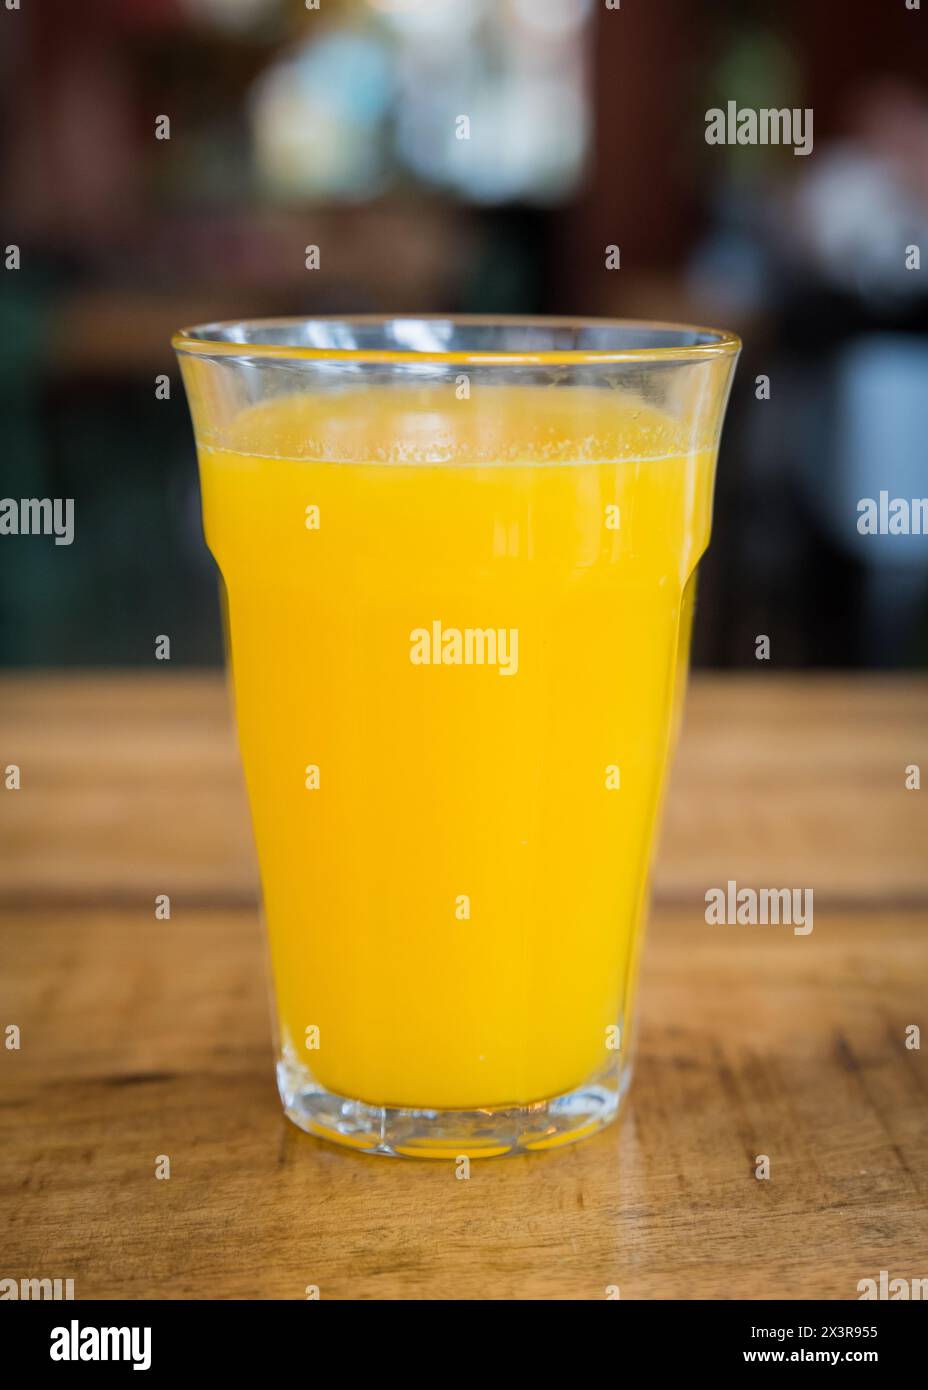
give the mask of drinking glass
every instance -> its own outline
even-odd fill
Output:
[[[591,1134],[615,1117],[631,1073],[636,985],[654,836],[685,683],[697,564],[708,543],[718,437],[740,344],[731,333],[682,326],[598,320],[400,317],[229,322],[184,330],[175,337],[198,447],[205,535],[222,574],[237,722],[260,868],[276,1000],[278,1082],[285,1113],[302,1129],[363,1151],[412,1156],[486,1156],[550,1148]]]

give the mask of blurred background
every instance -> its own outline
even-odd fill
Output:
[[[201,536],[194,447],[169,338],[177,326],[249,315],[419,311],[587,314],[684,320],[736,329],[745,340],[720,459],[715,536],[702,574],[694,662],[709,667],[755,666],[755,636],[769,634],[776,666],[919,667],[928,663],[928,538],[858,535],[858,498],[928,495],[928,267],[912,266],[911,246],[928,258],[928,12],[897,0],[620,0],[427,0],[61,0],[28,0],[1,14],[3,248],[19,247],[19,265],[0,268],[0,392],[2,495],[74,497],[77,539],[67,548],[33,536],[0,551],[0,661],[7,666],[150,663],[152,634],[170,633],[176,663],[221,661],[216,577]],[[705,143],[707,108],[812,107],[814,150]],[[320,269],[306,270],[306,245],[321,246]],[[620,246],[621,269],[606,269],[606,246]],[[469,116],[470,140],[456,139],[456,117]]]

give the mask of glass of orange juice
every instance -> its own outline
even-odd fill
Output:
[[[591,1134],[615,1117],[630,1076],[636,980],[655,831],[684,688],[697,565],[709,538],[717,442],[740,343],[729,333],[680,326],[591,320],[404,318],[286,319],[204,325],[175,336],[197,440],[206,538],[222,573],[237,722],[259,860],[276,998],[279,1086],[286,1114],[302,1129],[363,1151],[424,1157],[486,1156],[550,1148]]]

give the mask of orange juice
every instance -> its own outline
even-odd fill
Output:
[[[428,386],[354,393],[283,396],[241,412],[217,447],[199,445],[205,530],[224,577],[237,716],[261,870],[283,1051],[329,1091],[377,1106],[469,1109],[532,1103],[570,1091],[613,1065],[627,1030],[654,829],[685,665],[695,566],[708,541],[715,450],[691,447],[682,427],[628,392],[487,385],[470,401]]]

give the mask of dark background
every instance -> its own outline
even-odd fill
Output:
[[[754,666],[755,636],[767,633],[775,666],[913,667],[928,660],[928,538],[858,536],[856,500],[883,490],[909,498],[928,495],[928,9],[907,10],[906,0],[622,0],[619,11],[590,0],[324,0],[316,12],[296,0],[23,0],[18,11],[1,10],[3,246],[20,247],[21,268],[0,270],[0,495],[74,497],[77,539],[65,548],[42,536],[0,539],[0,659],[7,667],[149,663],[154,633],[170,633],[175,662],[215,662],[222,658],[215,578],[200,532],[194,448],[169,336],[180,325],[244,315],[432,311],[591,314],[683,320],[734,328],[746,340],[721,452],[714,540],[703,572],[694,657],[703,666]],[[751,107],[812,107],[814,148],[807,158],[781,147],[706,145],[705,112],[730,100]],[[471,141],[453,139],[458,114],[471,118]],[[925,269],[905,269],[909,245],[919,245]],[[320,245],[321,269],[304,268],[308,243]],[[608,244],[621,247],[621,270],[604,268]],[[156,377],[170,374],[171,399],[156,400]],[[757,375],[770,377],[770,400],[756,398]],[[170,117],[170,140],[156,140],[156,119]]]

